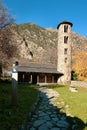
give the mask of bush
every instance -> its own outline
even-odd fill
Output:
[[[74,71],[72,71],[71,75],[71,79],[74,80],[78,80],[78,74]]]

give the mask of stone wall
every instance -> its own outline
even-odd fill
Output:
[[[81,81],[71,81],[71,86],[82,87],[86,87],[87,89],[87,82]]]

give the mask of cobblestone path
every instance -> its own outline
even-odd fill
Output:
[[[57,97],[58,99],[59,94],[55,91],[54,91],[51,89],[50,89],[43,87],[39,87],[40,92],[39,97],[39,101],[38,101],[39,103],[36,108],[32,115],[30,113],[29,117],[30,115],[30,120],[28,122],[27,126],[27,130],[78,130],[76,129],[77,125],[75,119],[72,117],[67,116],[65,113],[60,112],[60,109],[57,107],[55,101]]]

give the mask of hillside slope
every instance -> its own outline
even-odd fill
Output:
[[[19,63],[28,62],[36,62],[44,64],[52,64],[56,65],[57,63],[57,30],[51,29],[46,29],[38,26],[32,23],[25,23],[27,24],[22,24],[18,25],[14,24],[11,28],[13,36],[11,40],[12,44],[16,44],[16,45],[18,49],[18,55],[14,55],[12,59],[11,57],[9,60],[9,64],[10,62],[12,66],[12,63],[16,60],[20,61],[19,62]],[[73,32],[72,33],[72,65],[72,69],[76,71],[80,76],[80,80],[83,80],[84,78],[81,79],[83,71],[81,71],[83,67],[84,69],[85,67],[85,72],[87,72],[87,68],[86,69],[87,63],[87,39],[84,37],[83,37],[80,35]],[[85,60],[85,64],[82,65],[80,62],[79,64],[80,60],[83,64],[84,62]],[[85,80],[87,77],[87,73],[85,75]],[[79,68],[81,69],[78,69]]]
[[[57,43],[57,32],[55,31],[48,31],[45,29],[38,26],[34,24],[30,23],[30,24],[14,25],[13,28],[15,34],[14,37],[16,44],[18,44],[18,48],[20,48],[19,58],[20,60],[24,59],[28,61],[44,63],[44,64],[53,63],[51,64],[56,64],[57,58],[56,59]]]

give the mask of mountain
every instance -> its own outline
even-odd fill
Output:
[[[57,61],[57,30],[50,28],[50,29],[48,28],[46,29],[32,23],[24,23],[26,24],[21,24],[19,25],[15,24],[11,26],[12,34],[13,36],[11,40],[11,43],[16,45],[18,50],[17,53],[15,53],[13,57],[9,58],[9,63],[13,64],[12,63],[16,60],[19,61],[19,64],[26,62],[38,62],[44,64],[52,64],[56,65]],[[78,60],[78,59],[83,61],[80,62],[86,62],[87,43],[87,39],[84,37],[76,33],[72,32],[71,36],[72,38],[72,69],[76,71],[76,72],[82,74],[82,71],[81,73],[79,72],[81,70],[82,66],[81,64],[81,68],[79,63],[79,66],[80,70],[79,70],[77,66]],[[82,56],[81,58],[77,58],[80,56]],[[87,63],[84,64],[87,65]],[[84,69],[86,67],[85,65]],[[81,78],[80,79],[81,81]]]

